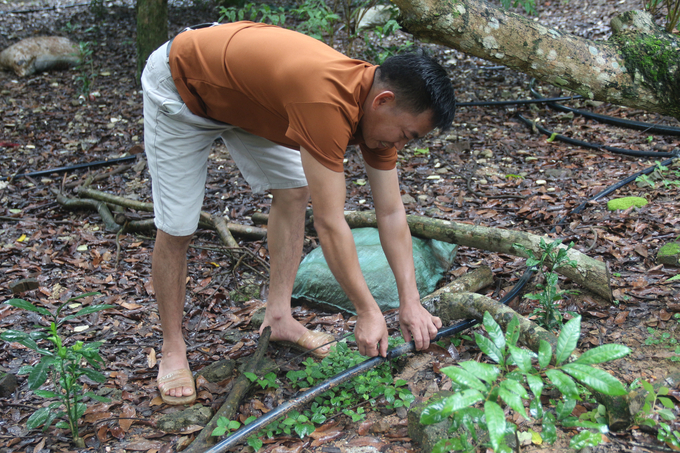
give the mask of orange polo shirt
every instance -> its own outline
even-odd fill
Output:
[[[362,107],[370,89],[377,66],[349,58],[316,39],[297,32],[269,25],[249,22],[238,22],[180,33],[172,42],[169,61],[174,82],[182,99],[194,114],[237,126],[251,133],[293,149],[306,148],[321,164],[334,171],[343,171],[343,158],[348,144],[360,144],[365,161],[372,167],[385,170],[395,168],[397,155],[395,149],[369,149],[363,144],[358,126],[363,113]]]

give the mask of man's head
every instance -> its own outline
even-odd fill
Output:
[[[451,126],[455,109],[455,98],[452,85],[444,69],[435,61],[426,55],[418,54],[406,54],[389,58],[376,71],[372,88],[364,106],[364,116],[362,120],[362,131],[365,142],[370,148],[396,147],[400,149],[410,140],[421,137],[436,127],[444,130]]]
[[[424,54],[404,54],[388,58],[378,69],[376,73],[376,80],[378,84],[395,93],[398,107],[416,114],[429,110],[433,113],[433,126],[443,130],[450,128],[455,111],[455,96],[451,82],[445,70],[432,58]]]

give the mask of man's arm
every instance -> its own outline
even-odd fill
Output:
[[[305,149],[301,148],[302,163],[309,186],[314,212],[314,222],[325,258],[333,274],[357,311],[357,320],[354,333],[361,354],[373,357],[379,355],[386,356],[388,335],[384,316],[370,292],[360,269],[354,241],[351,231],[344,218],[344,210],[346,189],[344,173],[331,171],[321,164]]]
[[[396,279],[400,302],[400,322],[404,338],[407,342],[413,339],[418,350],[426,349],[442,324],[439,318],[431,315],[421,304],[416,284],[412,250],[412,242],[400,193],[397,173],[396,169],[390,170],[378,170],[365,165],[372,192],[382,247]]]

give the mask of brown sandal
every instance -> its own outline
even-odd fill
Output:
[[[196,399],[196,394],[195,383],[191,371],[187,369],[179,369],[157,379],[157,384],[162,400],[167,404],[174,405],[192,404]],[[166,394],[166,391],[177,387],[190,387],[194,390],[192,395],[179,397],[171,396]]]

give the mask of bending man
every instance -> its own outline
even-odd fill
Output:
[[[345,187],[343,160],[347,145],[360,144],[374,201],[383,248],[396,278],[400,301],[400,325],[406,341],[414,340],[418,349],[427,348],[442,322],[422,308],[416,285],[410,235],[401,198],[396,168],[397,152],[411,139],[422,137],[435,127],[446,128],[451,124],[455,106],[453,89],[444,69],[427,56],[409,55],[393,57],[379,67],[346,57],[316,39],[277,27],[245,21],[182,32],[151,55],[143,74],[145,143],[152,183],[157,232],[152,271],[163,331],[162,361],[159,367],[159,387],[165,402],[182,405],[196,398],[181,330],[185,294],[186,250],[198,223],[206,179],[208,154],[215,139],[221,137],[241,172],[255,193],[270,190],[273,196],[268,228],[271,280],[263,327],[272,326],[271,341],[291,341],[309,350],[328,341],[326,334],[309,331],[292,317],[290,299],[304,240],[304,215],[311,195],[315,226],[329,267],[357,310],[355,336],[361,355],[386,356],[388,335],[385,321],[363,278],[350,229],[344,219]],[[329,347],[315,351],[325,356]]]

